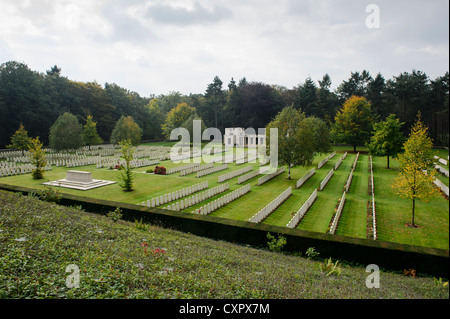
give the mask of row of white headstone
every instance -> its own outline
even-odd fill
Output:
[[[229,184],[225,183],[197,194],[175,203],[164,208],[165,209],[177,211],[183,210],[188,208],[208,199],[226,191],[229,189]]]
[[[18,165],[14,167],[1,167],[0,170],[0,177],[2,177],[18,175],[30,173],[35,169],[35,166],[31,164],[21,164],[23,165]],[[52,166],[51,165],[47,165],[43,168],[45,172],[46,171],[50,171],[52,170]]]
[[[193,164],[188,164],[175,167],[169,168],[166,171],[166,175],[168,175],[183,171],[184,170],[189,169],[195,167],[199,167],[200,165],[200,163],[191,163]]]
[[[439,165],[435,164],[435,167],[439,172],[447,177],[449,177],[449,171],[446,169]]]
[[[318,195],[318,192],[316,188],[314,191],[305,202],[302,206],[291,219],[286,226],[286,227],[291,228],[295,228],[302,219],[306,213],[312,205],[316,199]]]
[[[326,158],[319,163],[317,167],[319,169],[325,165],[328,161],[336,155],[336,152],[331,153],[327,158]]]
[[[315,174],[315,168],[313,168],[306,174],[296,182],[296,187],[297,189],[301,187],[309,178]]]
[[[333,219],[329,232],[331,234],[335,234],[336,229],[342,212],[345,202],[346,193],[348,192],[344,191],[339,203],[338,207]]]
[[[355,171],[359,157],[359,154],[361,153],[358,152],[354,161],[352,165],[352,168],[347,180],[346,184],[344,188],[345,192],[348,192],[351,185],[352,180],[354,171]]]
[[[238,179],[237,184],[241,184],[265,172],[270,168],[268,167],[261,167],[256,170],[246,174],[238,177]]]
[[[210,202],[196,210],[192,211],[192,213],[196,214],[207,215],[218,209],[239,198],[246,194],[250,191],[250,184],[247,184],[235,190],[230,193],[223,196],[211,202]]]
[[[237,176],[241,175],[253,170],[253,166],[251,164],[250,166],[227,173],[223,175],[218,176],[218,183],[220,183],[233,178]]]
[[[377,231],[376,212],[375,200],[374,187],[373,167],[373,163],[372,156],[369,156],[369,164],[371,176],[370,175],[371,181],[371,197],[372,205],[373,225],[372,224],[373,231],[373,239],[376,240],[377,238]]]
[[[319,191],[322,191],[325,187],[331,178],[334,174],[334,170],[333,167],[324,179],[323,179],[319,185]]]
[[[334,169],[337,170],[340,166],[343,161],[346,157],[347,156],[347,152],[346,151],[343,155],[338,161],[335,165]]]
[[[448,160],[446,160],[437,156],[434,156],[434,159],[438,160],[440,163],[446,166],[448,165]]]
[[[197,178],[203,177],[203,176],[215,173],[223,170],[228,169],[228,164],[224,164],[219,166],[209,168],[207,169],[201,170],[197,172]]]
[[[215,166],[214,165],[213,163],[210,163],[202,165],[194,167],[193,167],[183,170],[180,172],[180,176],[184,176],[197,172],[197,173],[203,171],[210,169],[211,169]]]
[[[141,203],[141,205],[149,207],[157,207],[165,204],[182,198],[190,195],[194,193],[208,188],[208,181],[203,181],[203,182],[190,186],[183,188],[183,189],[161,195]]]
[[[344,188],[343,194],[341,198],[337,209],[332,221],[329,231],[330,234],[334,234],[337,228],[338,223],[344,206],[345,202],[346,195],[350,187],[353,176],[354,171],[357,165],[358,160],[359,156],[359,152],[358,152],[354,162],[352,165],[352,168],[348,177],[346,184]]]
[[[291,186],[287,189],[268,204],[249,219],[249,221],[255,223],[259,223],[266,218],[292,194],[292,188]]]
[[[442,182],[442,181],[437,178],[435,178],[433,182],[436,186],[440,188],[444,194],[446,194],[447,197],[449,197],[449,187]]]
[[[281,167],[283,168],[278,169],[274,172],[270,174],[267,174],[263,176],[258,179],[258,185],[261,185],[272,179],[277,176],[281,174],[285,171],[285,167]]]

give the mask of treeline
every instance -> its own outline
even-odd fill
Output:
[[[432,80],[424,73],[414,70],[410,73],[406,72],[387,80],[380,74],[373,77],[368,71],[352,72],[348,80],[342,82],[335,90],[331,89],[331,78],[327,73],[317,83],[309,77],[296,87],[290,88],[258,82],[248,82],[244,77],[236,82],[233,78],[226,85],[219,77],[215,77],[202,94],[194,94],[184,95],[178,92],[142,97],[137,93],[112,83],[99,84],[95,82],[77,82],[63,76],[59,67],[55,65],[44,73],[33,71],[26,64],[15,61],[10,61],[0,65],[0,148],[4,148],[10,141],[11,137],[22,123],[31,136],[39,136],[42,142],[48,146],[50,128],[60,115],[67,112],[76,116],[83,126],[90,116],[96,123],[98,133],[104,142],[110,142],[112,132],[118,120],[123,116],[131,116],[142,129],[142,140],[158,140],[167,138],[167,133],[163,129],[168,118],[173,119],[175,114],[169,112],[182,104],[195,109],[195,115],[201,118],[206,127],[216,127],[223,131],[225,127],[263,128],[286,106],[293,105],[296,109],[300,109],[308,116],[314,116],[323,119],[331,126],[337,112],[348,98],[354,95],[364,97],[370,102],[372,115],[377,120],[383,120],[391,113],[396,114],[402,122],[406,123],[403,129],[408,131],[420,110],[424,122],[429,128],[430,134],[437,144],[448,145],[449,73]]]

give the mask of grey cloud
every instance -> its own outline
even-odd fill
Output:
[[[111,26],[113,30],[111,35],[106,37],[100,35],[96,35],[96,39],[102,41],[124,41],[144,43],[156,40],[158,39],[157,35],[147,26],[143,25],[140,21],[126,14],[126,6],[122,4],[118,5],[111,5],[111,3],[107,3],[101,10],[101,17],[107,21]]]
[[[155,5],[151,6],[147,9],[146,16],[156,22],[167,24],[183,26],[183,25],[204,24],[209,24],[218,22],[223,19],[226,19],[232,16],[231,11],[224,7],[216,6],[211,10],[205,8],[196,2],[192,11],[185,8],[168,6],[169,5]]]

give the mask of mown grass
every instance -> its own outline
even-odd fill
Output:
[[[0,298],[217,298],[299,298],[342,298],[373,299],[449,298],[449,289],[435,283],[435,279],[430,277],[409,277],[402,274],[380,271],[380,288],[367,288],[365,283],[368,275],[364,267],[342,263],[340,276],[327,276],[319,269],[324,260],[316,260],[217,241],[154,226],[144,231],[136,228],[133,223],[122,221],[114,222],[107,217],[49,203],[34,198],[0,191]],[[78,267],[80,276],[79,288],[67,288],[66,279],[74,273],[66,272],[66,267],[73,264]],[[156,253],[157,248],[164,253]]]
[[[350,147],[336,146],[337,155],[319,170],[299,189],[294,188],[296,181],[319,163],[327,154],[317,155],[311,167],[291,167],[291,177],[289,181],[287,171],[261,186],[257,185],[258,176],[247,182],[251,184],[251,192],[212,213],[212,216],[246,221],[286,189],[292,187],[292,195],[270,215],[262,223],[284,227],[346,151],[348,155],[323,191],[319,192],[318,198],[296,228],[323,233],[327,231],[342,193],[356,155]],[[420,228],[412,229],[405,225],[411,220],[411,201],[397,197],[391,186],[394,179],[397,175],[398,163],[395,159],[391,159],[391,169],[386,169],[386,158],[374,158],[375,196],[377,212],[378,233],[379,240],[445,249],[449,249],[449,211],[448,200],[442,197],[432,199],[430,202],[417,202],[416,222]],[[134,192],[125,192],[116,184],[82,192],[65,188],[57,188],[61,192],[102,199],[134,204],[207,180],[210,188],[218,185],[217,176],[251,165],[255,171],[259,166],[255,163],[236,164],[231,162],[228,169],[196,179],[196,173],[181,177],[177,174],[165,176],[145,173],[147,169],[154,168],[155,166],[135,168]],[[336,234],[361,238],[366,238],[367,216],[367,202],[370,198],[367,192],[368,182],[370,175],[368,171],[369,160],[366,152],[361,154],[337,229]],[[43,189],[42,181],[33,180],[28,174],[1,178],[0,183]],[[91,171],[94,179],[117,181],[120,171],[105,169],[97,169],[93,165],[75,168],[79,170]],[[68,168],[54,167],[52,171],[45,172],[45,182],[65,178]],[[226,194],[226,192],[189,208],[184,211],[190,213],[206,203]],[[230,186],[228,193],[242,186],[236,184],[238,177],[226,181]],[[159,165],[168,168],[184,164],[176,164],[165,160]],[[439,155],[444,158],[448,151],[440,150]],[[438,177],[448,184],[448,177]],[[367,151],[364,147],[356,151]]]

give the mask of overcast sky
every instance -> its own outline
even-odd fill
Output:
[[[351,72],[367,70],[374,76],[379,72],[387,79],[415,69],[425,72],[432,80],[449,70],[449,0],[414,1],[408,0],[283,0],[279,1],[267,0],[102,0],[63,1],[59,0],[0,0],[0,63],[15,60],[26,63],[33,70],[44,72],[56,64],[69,79],[84,82],[96,81],[103,86],[105,82],[113,83],[146,97],[177,91],[184,94],[203,93],[217,74],[226,86],[232,77],[237,81],[245,76],[247,80],[280,85],[291,88],[300,84],[309,76],[315,81],[320,80],[326,72],[331,76],[333,89],[349,77]]]

